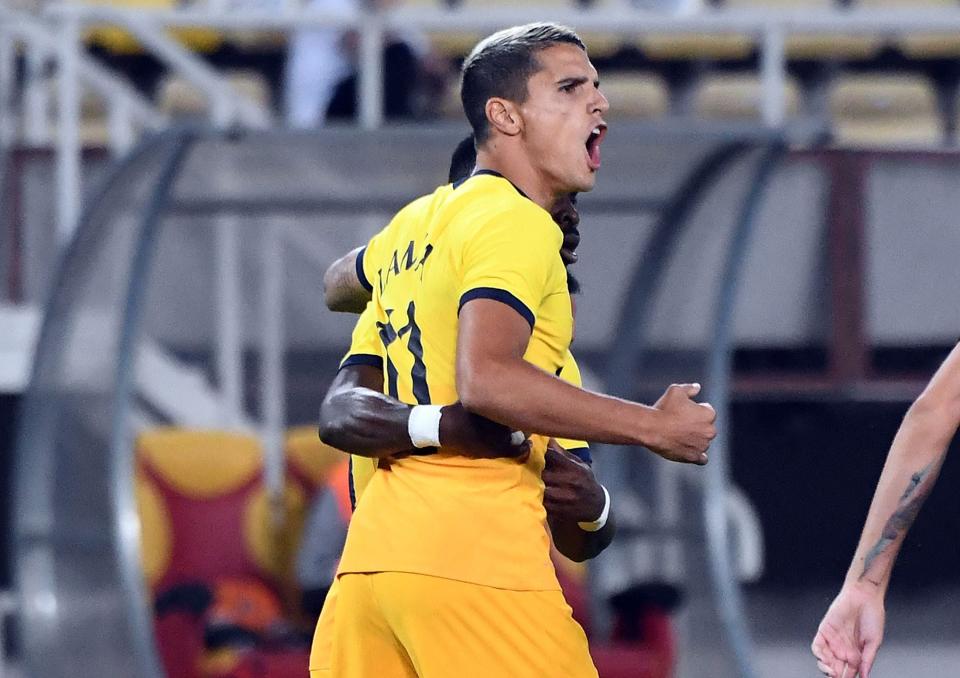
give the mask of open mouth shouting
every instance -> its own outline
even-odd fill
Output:
[[[606,135],[607,127],[606,123],[600,123],[591,130],[585,143],[588,165],[593,172],[597,171],[601,165],[600,147],[603,139]]]

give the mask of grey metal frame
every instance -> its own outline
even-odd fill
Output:
[[[94,197],[65,253],[52,288],[38,342],[31,384],[25,396],[15,455],[14,517],[14,551],[17,589],[20,599],[28,675],[56,675],[58,667],[45,664],[55,658],[56,634],[49,629],[58,623],[53,545],[65,539],[88,542],[85,547],[96,551],[120,573],[130,637],[136,643],[131,649],[140,676],[161,676],[140,569],[139,523],[133,498],[129,406],[132,389],[132,351],[152,239],[167,192],[191,139],[174,133],[150,137],[123,161],[116,164],[104,183],[98,199]],[[56,405],[50,405],[41,374],[59,371],[64,357],[60,341],[64,313],[75,296],[70,284],[72,275],[82,263],[90,247],[96,247],[103,238],[88,228],[98,225],[90,218],[115,182],[158,148],[166,152],[164,179],[155,188],[134,258],[141,269],[130,272],[120,340],[121,349],[114,380],[109,460],[111,516],[93,516],[89,535],[63,535],[56,523],[53,509],[56,456],[55,442],[43,422]],[[97,517],[112,519],[105,538],[94,529]]]
[[[134,496],[133,442],[130,406],[135,396],[134,364],[136,347],[150,267],[159,235],[161,218],[168,201],[171,187],[193,141],[192,135],[178,134],[173,137],[170,149],[144,218],[144,224],[131,268],[121,336],[119,342],[113,427],[111,445],[111,488],[116,520],[117,548],[123,589],[131,612],[132,636],[137,645],[134,649],[141,676],[161,676],[162,672],[153,639],[152,616],[143,583],[139,543],[140,523]]]

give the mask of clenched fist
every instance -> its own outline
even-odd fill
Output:
[[[671,461],[704,465],[708,460],[706,452],[711,442],[716,435],[716,412],[710,404],[697,402],[692,399],[700,392],[700,384],[672,384],[653,406],[661,414],[658,429],[647,447],[660,456]]]

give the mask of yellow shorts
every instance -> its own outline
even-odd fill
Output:
[[[328,592],[320,615],[314,633],[309,661],[309,669],[311,678],[327,678],[330,674],[332,647],[334,628],[334,617],[338,595],[339,579],[335,578]]]
[[[340,577],[336,589],[332,589],[318,623],[318,633],[329,628],[332,616],[333,638],[329,645],[315,637],[310,665],[312,678],[501,678],[597,678],[583,630],[575,621],[560,591],[511,591],[418,574],[385,572],[369,574],[346,574]],[[329,651],[329,672],[325,672],[323,653]]]

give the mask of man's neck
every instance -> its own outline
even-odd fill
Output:
[[[479,149],[477,159],[475,171],[484,170],[493,170],[508,180],[521,191],[531,200],[546,210],[550,210],[557,197],[547,188],[539,175],[524,157],[519,157],[504,153],[498,153],[496,149]]]

